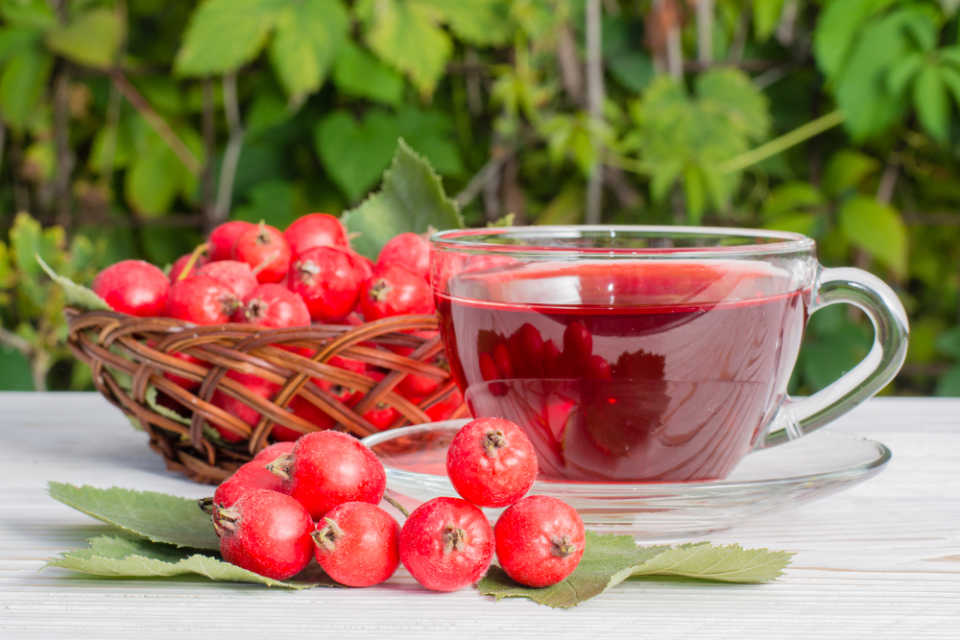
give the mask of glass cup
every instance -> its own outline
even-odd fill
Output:
[[[519,423],[537,448],[542,478],[581,481],[706,481],[724,478],[747,452],[792,440],[823,426],[877,392],[893,378],[905,360],[909,322],[896,294],[873,274],[854,268],[824,268],[816,261],[814,241],[800,234],[761,230],[696,227],[613,226],[543,226],[441,231],[432,237],[432,281],[451,370],[475,416],[501,416]],[[840,302],[856,305],[865,312],[876,330],[873,346],[864,360],[834,383],[806,398],[789,398],[786,390],[808,316],[820,308]]]

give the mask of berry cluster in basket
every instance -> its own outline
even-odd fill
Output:
[[[351,249],[347,232],[338,218],[321,212],[301,216],[283,232],[267,224],[231,221],[214,228],[204,245],[175,261],[167,274],[155,266],[140,260],[125,260],[109,266],[97,275],[91,288],[116,311],[142,317],[170,317],[198,325],[218,325],[237,321],[269,329],[307,327],[314,323],[356,325],[392,316],[435,313],[435,306],[429,282],[430,247],[424,236],[403,232],[385,243],[375,263]],[[436,391],[441,383],[434,377],[409,373],[396,385],[396,391],[416,405]],[[209,402],[254,427],[262,415],[247,403],[217,389]],[[287,410],[321,430],[335,426],[333,417],[298,395],[290,400]],[[259,397],[272,398],[281,385],[241,371],[231,370],[225,374]],[[381,402],[362,413],[363,418],[380,431],[400,419],[398,410]],[[359,360],[333,355],[326,363],[380,381],[386,373]],[[446,419],[463,404],[462,394],[456,390],[424,410],[432,420]],[[315,379],[316,384],[347,406],[356,406],[364,397],[363,392]],[[295,440],[301,432],[276,424],[271,433],[272,440]],[[165,377],[191,392],[199,389],[201,382],[167,372]],[[212,425],[226,442],[240,442],[244,437],[215,421]],[[188,353],[172,352],[172,356],[199,366],[206,364]],[[304,347],[277,345],[309,358],[314,352]],[[392,344],[389,349],[402,356],[409,356],[414,348]]]
[[[537,588],[562,581],[576,568],[584,551],[585,535],[582,521],[574,509],[558,499],[540,495],[526,496],[538,474],[534,447],[518,425],[500,418],[479,418],[465,425],[453,438],[446,459],[448,477],[462,498],[438,497],[421,504],[406,519],[402,527],[379,505],[386,488],[386,472],[377,457],[359,441],[336,431],[309,433],[295,442],[276,443],[263,450],[218,487],[212,499],[212,517],[224,560],[271,578],[287,579],[304,570],[313,558],[335,582],[356,587],[376,585],[391,577],[401,562],[419,583],[430,590],[453,591],[475,582],[485,574],[495,553],[502,568],[514,581]],[[492,527],[480,507],[507,507]]]

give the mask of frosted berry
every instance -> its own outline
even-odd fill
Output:
[[[196,266],[198,266],[197,272],[212,277],[226,285],[240,300],[246,299],[258,285],[256,277],[247,263],[234,260],[224,260]]]
[[[174,283],[169,290],[166,312],[168,316],[201,325],[220,324],[229,322],[231,316],[240,305],[240,301],[228,287],[219,281],[206,275],[197,274]]]
[[[445,497],[438,497],[425,502],[412,512],[402,527],[399,540],[400,560],[411,574],[422,586],[435,591],[454,591],[478,581],[488,569],[494,553],[494,540],[492,528],[481,510],[477,507],[461,499]]]
[[[545,587],[561,581],[574,571],[579,563],[585,548],[585,534],[582,520],[575,510],[561,500],[549,496],[536,495],[526,497],[504,511],[497,521],[495,528],[497,558],[501,567],[515,581],[531,587]]]
[[[319,522],[313,536],[316,547],[315,554],[318,564],[335,582],[354,587],[365,587],[381,583],[392,576],[399,564],[398,548],[399,526],[394,518],[377,506],[364,502],[346,502],[330,510]]]
[[[286,491],[305,506],[312,517],[318,520],[334,507],[345,502],[356,501],[378,504],[382,498],[386,483],[384,467],[374,454],[358,440],[346,434],[335,431],[320,431],[303,435],[297,442],[291,454],[278,459],[271,465],[271,470],[284,478]]]
[[[237,239],[233,254],[234,259],[247,263],[253,271],[258,281],[262,283],[274,283],[282,281],[287,275],[291,257],[291,251],[283,234],[277,228],[261,223],[241,233]]]
[[[242,308],[234,316],[235,321],[248,322],[263,327],[278,328],[310,326],[310,315],[301,297],[279,284],[270,283],[257,286],[245,300]]]
[[[220,225],[213,229],[208,239],[209,246],[208,250],[210,261],[233,259],[234,255],[234,248],[240,235],[252,228],[257,226],[249,222],[241,221],[230,221]]]
[[[256,459],[241,466],[229,477],[218,486],[213,496],[214,505],[224,507],[231,507],[244,495],[253,491],[263,489],[275,491],[282,491],[282,480],[265,468],[268,462]]]
[[[363,280],[363,274],[354,258],[346,250],[335,247],[316,247],[301,254],[292,262],[288,276],[288,285],[292,291],[302,296],[312,319],[322,322],[340,321],[353,310],[357,302]]]
[[[178,258],[172,265],[169,272],[168,277],[171,283],[187,277],[199,271],[200,268],[209,263],[209,258],[202,254],[197,256],[189,271],[184,274],[184,271],[189,263],[194,254],[188,253]]]
[[[136,316],[144,317],[161,316],[165,311],[170,284],[166,275],[155,266],[140,260],[124,260],[108,267],[98,273],[93,282],[92,289],[114,310]]]
[[[254,456],[252,461],[261,462],[265,465],[270,463],[279,457],[291,453],[295,443],[288,441],[274,443],[262,449]]]
[[[446,466],[448,475],[457,492],[465,499],[480,506],[491,507],[501,507],[515,503],[528,492],[536,478],[538,469],[535,449],[525,433],[513,422],[499,418],[477,418],[460,429],[448,448]]]
[[[378,255],[377,266],[388,265],[401,265],[425,280],[429,278],[430,262],[430,242],[422,236],[411,232],[405,232],[391,238],[383,247]]]
[[[331,215],[323,213],[312,213],[300,217],[288,226],[284,233],[285,238],[289,245],[293,256],[298,256],[308,250],[320,246],[329,246],[348,247],[348,239],[345,229],[339,219]]]
[[[311,535],[314,529],[314,524],[306,510],[294,499],[276,491],[260,489],[241,496],[231,508],[215,507],[213,517],[214,527],[220,539],[220,551],[224,560],[264,576],[279,580],[285,580],[297,574],[305,568],[314,554]]]
[[[431,289],[424,279],[401,266],[379,265],[374,270],[372,278],[365,282],[360,294],[359,308],[364,317],[369,321],[387,317],[408,314],[434,314],[435,308]]]

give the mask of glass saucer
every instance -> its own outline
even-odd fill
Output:
[[[635,483],[536,481],[530,493],[551,495],[564,500],[577,509],[588,528],[604,532],[628,534],[644,539],[692,536],[727,528],[759,515],[790,507],[828,495],[863,481],[879,472],[891,458],[890,449],[878,442],[825,429],[786,444],[754,452],[747,456],[726,480],[711,482],[663,483]],[[457,495],[445,474],[445,455],[452,437],[467,420],[454,420],[394,429],[369,436],[362,441],[377,454],[386,468],[388,487],[394,497],[410,509],[433,497]],[[493,519],[500,510],[488,509],[487,513]]]

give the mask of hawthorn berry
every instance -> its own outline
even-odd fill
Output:
[[[201,265],[197,265],[196,272],[212,277],[226,285],[240,300],[246,299],[258,285],[256,277],[247,263],[234,260],[222,260]]]
[[[244,221],[229,221],[217,226],[212,230],[208,238],[208,242],[209,246],[208,251],[210,260],[215,261],[233,259],[234,255],[234,248],[240,235],[257,225]]]
[[[425,280],[429,278],[430,262],[430,242],[421,235],[411,232],[405,232],[392,237],[382,248],[377,259],[377,266],[396,264],[402,266]]]
[[[515,581],[531,587],[545,587],[561,581],[573,572],[579,563],[585,548],[585,535],[583,523],[576,510],[557,498],[539,495],[525,497],[507,509],[501,514],[495,525],[496,551],[500,566]]]
[[[325,213],[312,213],[300,217],[289,225],[284,232],[284,236],[290,247],[293,256],[298,256],[308,250],[320,246],[329,246],[348,247],[348,240],[345,228],[338,218]]]
[[[463,498],[479,506],[500,507],[515,503],[528,492],[536,478],[538,470],[536,452],[528,437],[514,422],[499,418],[478,418],[468,423],[457,432],[448,449],[446,463],[447,473],[454,487]]]
[[[107,267],[98,273],[93,282],[92,289],[99,296],[114,310],[136,316],[145,317],[162,315],[166,307],[170,283],[166,275],[157,267],[141,260],[124,260]]]
[[[185,274],[183,273],[193,256],[192,252],[179,257],[172,265],[169,272],[168,277],[171,283],[187,277],[192,274],[198,272],[200,268],[209,263],[209,258],[202,254],[197,256],[189,271]]]
[[[408,314],[431,314],[436,310],[431,288],[421,277],[398,265],[379,265],[374,268],[373,276],[363,284],[360,295],[359,308],[364,317],[369,321],[392,316]]]
[[[261,413],[245,402],[224,391],[217,389],[211,399],[211,403],[246,423],[251,427],[255,427],[260,421]],[[261,377],[235,370],[227,370],[226,377],[241,383],[250,392],[261,398],[271,398],[279,391],[280,385],[268,381]],[[212,425],[226,442],[240,442],[247,437],[237,433],[226,426],[213,421]],[[281,425],[275,425],[273,435],[277,438],[277,430],[287,429]]]
[[[464,401],[463,395],[458,388],[454,387],[451,392],[441,399],[424,409],[425,413],[429,416],[432,421],[439,421],[449,419],[453,416],[456,410],[460,408]]]
[[[262,462],[264,466],[272,462],[278,457],[291,453],[294,445],[293,441],[285,441],[271,444],[260,450],[254,457],[252,462]]]
[[[220,539],[220,553],[226,561],[264,576],[279,580],[288,579],[304,569],[314,554],[314,547],[311,535],[314,529],[314,524],[305,508],[293,498],[273,490],[259,489],[241,496],[232,507],[215,507],[213,515],[214,528]]]
[[[312,535],[315,546],[315,556],[320,567],[335,581],[348,586],[359,587],[371,586],[383,582],[392,576],[399,564],[398,543],[400,528],[395,519],[377,506],[369,503],[352,501],[341,504],[332,509],[321,519]]]
[[[301,297],[280,284],[269,283],[258,285],[244,301],[243,307],[236,312],[234,319],[238,321],[245,321],[259,326],[271,328],[279,328],[309,326],[310,322],[310,315]]]
[[[495,548],[493,531],[483,512],[477,507],[462,499],[446,497],[438,497],[421,504],[406,520],[400,532],[399,543],[400,560],[411,574],[422,586],[435,591],[453,591],[478,581],[489,567]]]
[[[291,264],[287,280],[290,290],[300,295],[303,299],[312,319],[325,322],[341,320],[351,312],[356,305],[363,280],[363,275],[355,259],[346,250],[336,247],[324,246],[310,249],[299,255]]]
[[[225,507],[233,506],[240,497],[255,490],[264,489],[275,491],[282,491],[283,484],[281,479],[265,468],[268,463],[265,459],[255,459],[242,465],[232,474],[218,486],[214,493],[213,498],[214,505]]]
[[[382,498],[386,484],[386,475],[382,464],[372,452],[358,440],[347,434],[335,431],[318,431],[301,436],[290,455],[280,457],[270,465],[270,469],[285,480],[284,487],[287,493],[303,504],[314,519],[319,519],[334,507],[345,502],[356,501],[378,504]]]
[[[284,236],[279,230],[272,226],[261,223],[242,232],[237,238],[233,254],[234,259],[249,264],[259,283],[276,283],[282,281],[287,275],[292,252]]]
[[[228,287],[218,280],[202,274],[195,274],[173,284],[169,291],[166,310],[168,316],[200,325],[222,324],[227,322],[240,305],[240,301]]]

